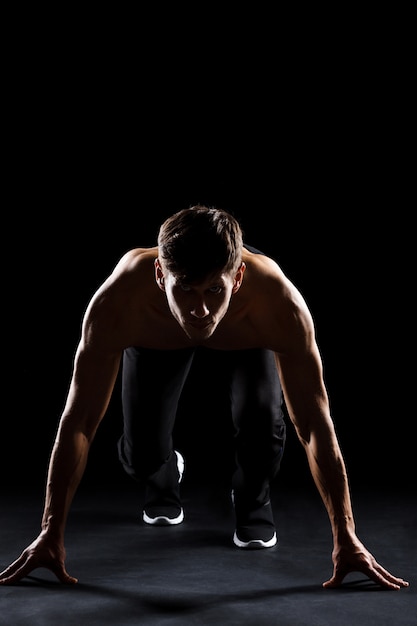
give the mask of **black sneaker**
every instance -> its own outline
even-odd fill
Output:
[[[179,483],[181,482],[185,466],[184,457],[178,452],[174,450],[176,457],[176,464],[178,472],[175,486],[168,488],[158,488],[158,480],[156,479],[147,485],[145,498],[146,502],[143,512],[143,521],[148,524],[160,526],[175,525],[180,524],[184,519],[184,513],[179,496]]]
[[[276,545],[277,541],[277,537],[273,517],[272,509],[270,500],[254,509],[250,509],[236,503],[232,491],[232,499],[235,506],[236,518],[237,523],[233,538],[233,542],[237,547],[245,549],[257,549],[270,548]]]

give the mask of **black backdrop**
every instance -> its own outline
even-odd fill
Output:
[[[407,89],[398,66],[393,67],[387,50],[380,47],[377,59],[366,46],[343,46],[343,33],[332,38],[331,52],[318,42],[303,57],[288,56],[275,67],[273,54],[252,59],[253,49],[247,41],[230,64],[206,55],[197,73],[189,63],[177,64],[165,56],[151,71],[138,54],[129,57],[123,45],[117,55],[111,42],[94,50],[60,34],[49,33],[47,43],[40,37],[15,49],[7,99],[2,234],[3,302],[3,411],[0,441],[3,464],[1,479],[7,486],[15,482],[43,482],[50,448],[65,398],[81,319],[89,298],[129,247],[153,245],[160,221],[180,208],[201,202],[228,209],[240,219],[248,242],[274,257],[304,295],[313,312],[336,424],[353,483],[379,486],[412,484],[414,468],[411,446],[414,335],[414,229],[410,198],[411,168],[407,150]],[[107,480],[120,470],[113,467],[114,442],[120,431],[120,409],[117,392],[92,450],[92,480]],[[285,469],[288,482],[306,475],[305,459],[298,443],[290,439]],[[193,448],[191,429],[183,428],[184,445]],[[186,47],[177,52],[186,62],[191,50]]]

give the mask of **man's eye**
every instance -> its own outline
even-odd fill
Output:
[[[222,287],[219,285],[215,286],[214,286],[209,289],[210,292],[213,293],[217,294],[221,292],[222,291]]]
[[[184,284],[180,284],[180,287],[182,291],[186,291],[187,292],[191,290],[191,287],[188,285]]]

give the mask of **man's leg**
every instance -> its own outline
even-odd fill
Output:
[[[283,408],[283,395],[273,352],[259,349],[230,353],[233,362],[231,388],[231,397],[232,417],[235,429],[236,468],[232,481],[233,495],[236,516],[236,531],[234,537],[234,544],[243,548],[257,548],[272,547],[276,542],[276,535],[270,500],[270,484],[278,472],[284,451],[286,432]]]
[[[144,521],[151,524],[177,524],[183,520],[183,512],[180,499],[179,486],[183,469],[183,460],[180,454],[173,449],[173,432],[179,399],[193,359],[194,350],[147,350],[139,348],[130,348],[124,351],[122,375],[122,400],[124,424],[124,431],[119,443],[119,457],[126,472],[137,481],[146,481],[146,489],[143,516]]]

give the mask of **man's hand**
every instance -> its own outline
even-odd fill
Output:
[[[370,552],[357,540],[351,545],[342,547],[333,551],[333,562],[334,566],[333,575],[329,580],[323,583],[323,588],[335,588],[340,586],[347,575],[352,572],[361,572],[374,582],[387,589],[396,590],[409,586],[408,582],[400,578],[394,576],[379,564]]]
[[[48,538],[42,531],[37,539],[27,547],[15,561],[0,574],[0,584],[7,585],[13,584],[19,581],[32,572],[35,568],[47,568],[53,572],[60,582],[68,584],[78,583],[77,579],[69,575],[65,568],[65,547]]]

